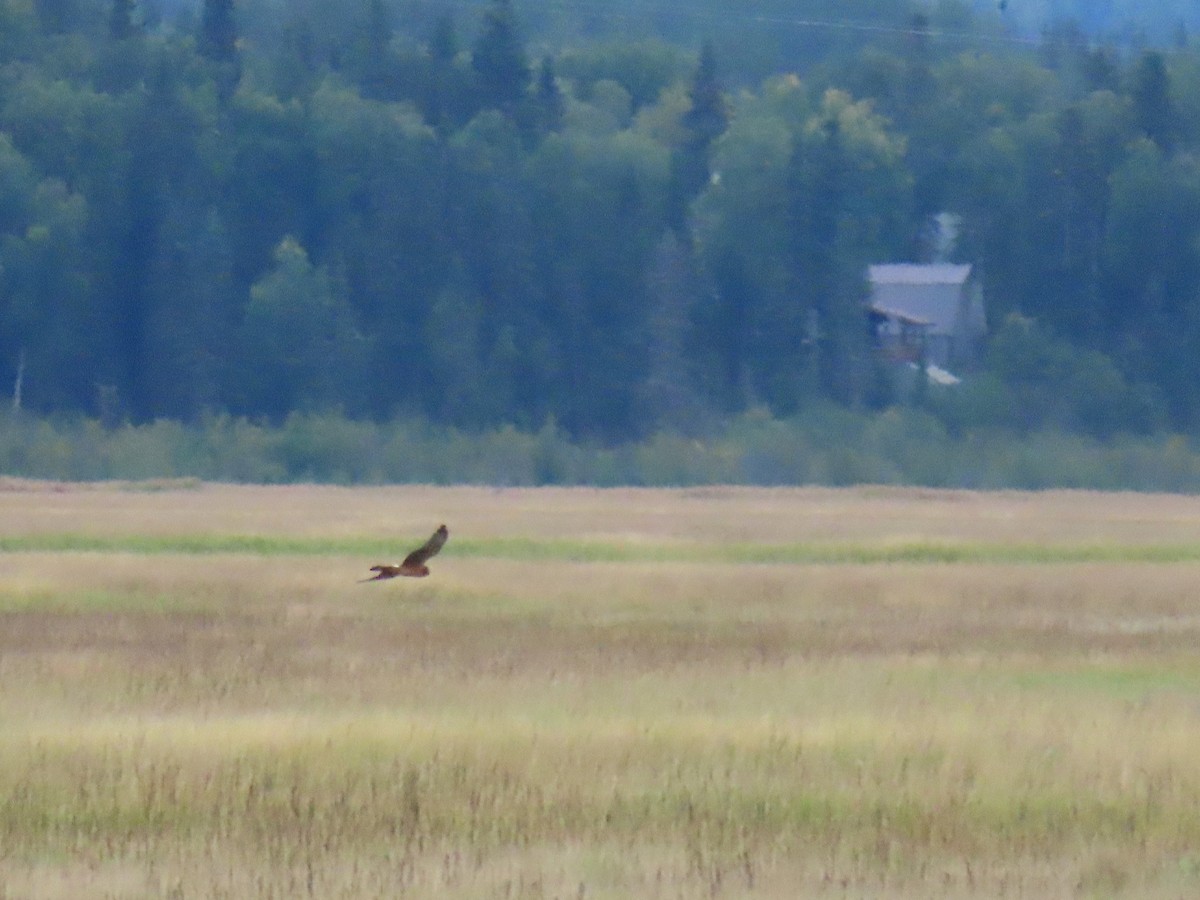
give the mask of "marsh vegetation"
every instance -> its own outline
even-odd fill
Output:
[[[12,897],[748,897],[1185,896],[1200,889],[1200,705],[1199,502],[1186,496],[1067,493],[980,493],[871,488],[646,490],[425,488],[227,487],[188,483],[97,487],[6,481],[0,500],[0,892]],[[361,586],[354,579],[445,520],[453,535],[429,580]]]

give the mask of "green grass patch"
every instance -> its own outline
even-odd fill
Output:
[[[1075,669],[1068,671],[1026,671],[1015,675],[1013,679],[1017,688],[1041,694],[1048,691],[1092,694],[1122,700],[1143,698],[1153,694],[1186,692],[1193,695],[1200,690],[1200,671],[1195,670],[1135,668],[1108,667]]]
[[[137,612],[178,613],[201,609],[203,605],[194,599],[171,597],[158,593],[93,589],[69,592],[41,590],[27,591],[0,591],[0,613],[21,612]]]
[[[1200,544],[1063,543],[1055,544],[928,541],[885,542],[733,543],[651,543],[636,541],[518,538],[454,539],[444,552],[448,556],[535,561],[604,562],[650,562],[862,565],[896,563],[927,564],[1052,564],[1105,562],[1128,563],[1177,563],[1200,562]],[[125,534],[91,534],[65,532],[0,536],[0,553],[33,552],[75,552],[153,554],[241,554],[263,556],[363,556],[393,558],[407,551],[408,545],[376,537],[356,536],[334,538],[245,534],[205,533],[167,535]]]

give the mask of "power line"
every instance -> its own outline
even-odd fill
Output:
[[[945,29],[904,27],[850,20],[826,20],[765,16],[752,16],[751,20],[762,24],[783,25],[799,28],[838,30],[913,37],[1027,45],[1037,45],[1042,42],[1042,38],[1014,35],[1001,35],[978,31],[957,31]]]
[[[584,12],[598,19],[640,26],[647,20],[662,16],[722,26],[750,25],[806,30],[854,33],[917,38],[966,44],[1006,45],[1029,48],[1042,46],[1048,43],[1085,48],[1096,46],[1135,47],[1135,42],[1129,37],[1119,41],[1112,35],[1100,39],[1081,34],[1073,39],[1061,34],[1048,37],[1046,33],[1023,34],[1012,31],[1000,33],[983,29],[965,30],[907,25],[894,25],[859,19],[828,19],[747,12],[739,13],[731,10],[708,11],[651,3],[628,2],[600,3],[587,0],[548,0],[518,4],[529,12],[548,10]],[[444,0],[440,6],[469,10],[480,10],[486,0]],[[1165,53],[1186,52],[1186,48],[1158,46],[1155,51]]]

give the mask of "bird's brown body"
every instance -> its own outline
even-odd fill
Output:
[[[415,577],[426,577],[431,573],[425,562],[439,552],[450,536],[447,528],[443,523],[424,545],[408,554],[400,564],[382,564],[371,567],[371,571],[376,572],[376,575],[362,581],[384,580],[400,576]]]

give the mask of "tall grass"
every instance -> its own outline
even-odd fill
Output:
[[[885,716],[820,715],[805,723],[716,723],[704,715],[655,723],[581,718],[561,726],[496,717],[460,722],[392,714],[345,717],[270,716],[233,719],[101,723],[72,733],[32,732],[34,751],[5,747],[0,833],[10,854],[101,837],[113,855],[159,847],[195,855],[206,843],[232,877],[245,853],[256,855],[275,879],[293,865],[310,866],[319,882],[345,877],[333,862],[357,859],[364,868],[396,863],[397,888],[409,878],[431,893],[444,882],[438,859],[457,854],[478,889],[486,862],[506,853],[575,846],[640,848],[622,878],[638,881],[659,868],[673,871],[674,890],[742,894],[792,863],[824,874],[900,885],[921,880],[921,868],[957,866],[961,888],[970,867],[1009,863],[1014,881],[1037,858],[1057,858],[1076,868],[1101,850],[1119,854],[1134,835],[1142,859],[1184,859],[1200,837],[1192,806],[1198,786],[1195,768],[1176,766],[1194,732],[1177,709],[1135,716],[1101,703],[1098,716],[1027,715],[1012,700],[991,710],[1007,730],[981,727],[981,718],[960,709],[908,723]],[[1095,752],[1118,738],[1123,752]],[[1003,736],[1009,744],[1002,755],[990,744]],[[1138,771],[1127,771],[1127,756],[1139,759]]]
[[[264,489],[199,486],[167,493],[98,488],[0,492],[5,547],[0,574],[0,891],[8,896],[235,897],[994,897],[998,896],[1183,897],[1200,891],[1200,801],[1197,560],[1154,555],[1200,528],[1191,498],[1070,494],[994,495],[904,491],[560,491]],[[446,512],[454,534],[429,579],[359,586],[374,520],[398,509],[423,531]],[[1037,528],[1062,537],[1061,556],[1038,558]],[[980,555],[903,557],[913,549],[959,546]],[[62,543],[64,520],[91,545]],[[243,534],[259,543],[212,545]]]

